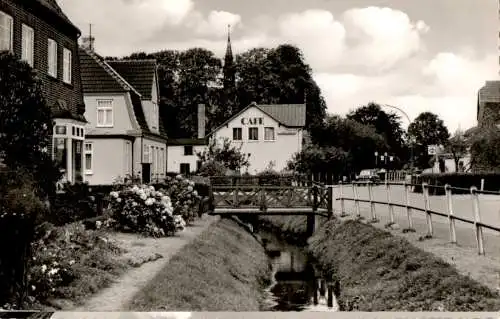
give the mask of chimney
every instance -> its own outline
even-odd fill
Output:
[[[197,115],[198,123],[198,138],[200,139],[205,138],[205,125],[206,121],[205,112],[205,104],[198,104],[198,111]]]

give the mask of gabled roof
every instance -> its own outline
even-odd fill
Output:
[[[80,66],[81,70],[82,88],[85,93],[116,93],[120,92],[131,91],[140,96],[140,93],[130,84],[100,56],[94,52],[81,47],[79,49]]]
[[[305,127],[306,109],[306,104],[290,104],[258,105],[257,103],[253,102],[235,114],[233,115],[223,123],[216,128],[211,131],[208,135],[212,134],[227,124],[241,114],[250,108],[255,107],[260,110],[264,113],[269,116],[282,125],[288,127]]]
[[[71,21],[64,13],[58,4],[56,0],[36,0],[36,2],[49,10],[67,24],[74,28],[78,33],[81,33],[78,27],[75,26]]]
[[[156,74],[156,60],[152,59],[146,59],[142,60],[120,60],[106,61],[112,67],[135,88],[136,88],[141,95],[143,99],[151,99],[154,82],[153,81]]]

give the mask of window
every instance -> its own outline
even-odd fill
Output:
[[[150,163],[150,147],[148,145],[144,145],[143,148],[143,163]]]
[[[184,155],[187,156],[193,155],[193,146],[184,146]]]
[[[47,71],[50,76],[57,78],[57,42],[52,39],[49,38],[48,41],[48,69]]]
[[[152,166],[152,171],[153,175],[157,174],[157,148],[153,147],[151,147]]]
[[[113,100],[97,100],[97,127],[113,127]]]
[[[160,165],[159,164],[160,168],[160,174],[164,175],[165,165],[164,154],[164,150],[162,147],[160,150],[160,157],[159,161]]]
[[[242,128],[233,128],[233,140],[242,140]]]
[[[71,84],[72,80],[72,53],[69,49],[65,48],[63,50],[63,81],[66,83]]]
[[[0,11],[0,51],[9,50],[7,51],[12,51],[13,47],[12,42],[13,44],[13,18],[10,16]]]
[[[258,128],[256,127],[250,127],[249,130],[249,135],[248,139],[251,140],[258,140]]]
[[[33,28],[23,24],[22,27],[22,50],[21,59],[25,61],[31,66],[33,67],[34,47],[34,32]]]
[[[274,141],[275,139],[275,132],[274,127],[265,127],[265,135],[264,139],[267,141]]]
[[[202,161],[201,160],[197,160],[196,164],[197,166],[197,171],[199,171],[200,170],[202,165]]]
[[[84,148],[85,168],[85,173],[88,174],[92,174],[93,166],[93,144],[89,142],[86,142]]]
[[[190,164],[188,163],[181,163],[180,166],[180,173],[184,175],[189,175],[190,173]]]

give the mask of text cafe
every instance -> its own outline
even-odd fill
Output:
[[[261,117],[257,118],[241,118],[241,124],[244,125],[263,125],[264,120],[262,119],[264,118]]]

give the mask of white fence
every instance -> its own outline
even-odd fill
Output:
[[[453,195],[453,191],[464,191],[464,188],[455,188],[448,185],[444,186],[446,196],[429,196],[429,188],[436,187],[443,188],[443,186],[431,186],[427,184],[417,185],[407,183],[387,182],[378,185],[367,182],[363,183],[355,182],[350,184],[328,185],[334,189],[334,197],[340,204],[339,210],[342,217],[352,210],[357,218],[362,218],[361,213],[362,205],[368,204],[368,214],[371,222],[378,222],[377,207],[383,206],[385,217],[388,221],[386,228],[396,223],[395,209],[404,215],[406,224],[405,232],[415,232],[414,223],[416,217],[421,219],[425,216],[426,233],[425,238],[432,238],[435,232],[433,220],[434,216],[447,219],[450,242],[457,243],[456,228],[456,221],[471,225],[474,231],[476,246],[480,255],[485,255],[483,230],[500,235],[500,192],[479,191],[475,186],[468,189],[470,195]],[[412,187],[421,186],[423,191],[421,194],[411,192]],[[485,213],[486,220],[482,220],[482,213]],[[398,221],[403,221],[399,213]]]

